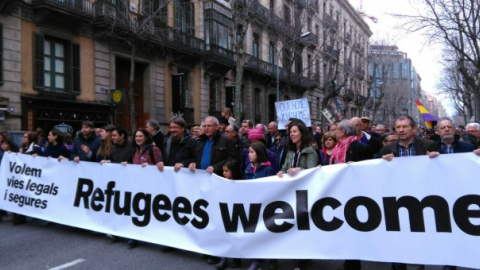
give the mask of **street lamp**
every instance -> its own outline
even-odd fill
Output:
[[[277,51],[277,63],[276,82],[276,88],[277,102],[281,101],[280,100],[279,78],[280,74],[280,66],[279,68],[280,60],[280,55],[283,50],[287,45],[300,39],[308,36],[312,33],[309,32],[304,32],[306,33],[303,33],[299,36],[298,37],[287,42]]]

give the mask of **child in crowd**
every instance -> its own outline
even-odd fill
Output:
[[[240,180],[242,179],[241,175],[240,166],[237,161],[229,161],[222,166],[223,171],[223,175],[226,179],[235,180]],[[222,257],[219,262],[214,267],[218,270],[222,270],[227,268],[228,266],[228,258],[224,257]],[[239,268],[241,265],[241,260],[239,259],[232,259],[232,262],[230,266],[232,268]]]
[[[248,156],[250,163],[245,170],[244,179],[253,179],[270,176],[274,174],[271,164],[269,160],[269,156],[266,148],[263,143],[257,142],[252,144],[249,148]]]
[[[260,142],[254,142],[249,148],[248,156],[250,163],[245,170],[244,179],[254,179],[271,176],[275,174],[272,168],[269,160],[269,156],[266,148],[264,144]],[[257,259],[253,259],[250,266],[247,270],[255,270],[260,269],[260,261]],[[270,269],[275,269],[277,266],[277,260],[270,260]]]

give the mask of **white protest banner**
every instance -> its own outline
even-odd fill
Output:
[[[301,120],[305,123],[307,127],[311,126],[310,114],[308,100],[307,98],[300,98],[302,99],[291,100],[276,102],[275,103],[276,112],[278,124],[278,129],[286,129],[286,124],[289,118],[297,118]]]
[[[480,173],[480,158],[472,153],[443,155],[433,159],[426,156],[397,158],[390,162],[381,159],[349,164],[341,164],[301,171],[294,178],[287,175],[283,178],[271,177],[248,181],[229,181],[198,169],[194,174],[183,168],[176,174],[170,166],[160,173],[155,166],[142,167],[138,165],[103,164],[84,162],[77,163],[24,155],[5,153],[0,169],[0,208],[37,218],[101,232],[218,256],[238,258],[356,259],[376,261],[440,265],[452,265],[479,268],[478,250],[480,231],[480,182],[476,178]]]

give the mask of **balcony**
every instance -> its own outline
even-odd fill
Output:
[[[251,55],[246,54],[244,59],[245,61],[245,69],[265,76],[268,76],[272,79],[276,79],[277,66],[273,64],[266,62]],[[318,85],[318,79],[315,78],[311,79],[295,73],[291,72],[287,69],[279,67],[279,80],[283,82],[287,82],[300,87],[305,88],[309,88]]]
[[[351,35],[352,34],[348,33],[346,35],[345,33],[344,40],[346,44],[347,42],[347,44],[351,42],[352,38],[351,40]]]
[[[40,9],[51,10],[62,13],[70,15],[93,16],[94,14],[94,7],[96,3],[94,1],[76,0],[32,0],[32,5],[34,9]]]
[[[336,50],[331,46],[327,45],[325,49],[325,58],[328,59],[337,60],[339,59],[340,51],[341,50]]]
[[[235,66],[234,57],[234,52],[217,45],[213,44],[206,44],[204,53],[205,57],[204,58],[205,68],[210,71],[221,74],[224,74]]]

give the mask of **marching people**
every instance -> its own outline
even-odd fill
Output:
[[[358,131],[358,122],[355,118],[354,121],[350,120],[343,120],[336,126],[334,131],[337,139],[337,143],[332,152],[330,160],[330,164],[338,164],[362,161],[365,160],[372,159],[373,155],[368,146],[360,141],[361,137]],[[346,260],[337,270],[361,270],[361,262],[358,260]]]
[[[379,153],[382,158],[390,162],[395,157],[403,157],[414,156],[427,155],[431,158],[437,157],[439,155],[439,151],[437,143],[433,141],[425,139],[422,139],[416,136],[416,132],[417,126],[413,118],[407,115],[397,117],[395,124],[395,131],[398,136],[398,140],[383,147]],[[392,263],[392,270],[404,270],[408,267],[406,264],[396,263]]]
[[[313,139],[312,138],[311,133],[303,123],[299,121],[291,121],[286,128],[289,135],[285,146],[286,154],[285,161],[281,169],[277,174],[278,177],[282,178],[285,173],[292,176],[302,170],[316,167],[319,163],[317,154],[311,145]],[[307,260],[297,260],[297,265],[296,269],[303,270],[307,268],[309,261]]]
[[[135,131],[134,142],[135,150],[132,159],[132,164],[136,164],[140,165],[144,167],[148,165],[156,165],[162,161],[162,155],[160,149],[153,143],[152,138],[149,132],[144,128],[140,128]],[[130,248],[137,247],[138,241],[130,238],[127,242]],[[126,162],[122,162],[122,164],[126,164]]]
[[[320,164],[323,165],[329,165],[330,163],[330,158],[334,148],[337,142],[337,139],[334,132],[330,131],[326,133],[325,133],[322,138],[322,147],[320,151]]]
[[[35,155],[33,154],[40,155],[42,154],[41,146],[37,143],[38,140],[37,133],[33,131],[29,131],[24,134],[22,140],[22,145],[19,152],[24,154]]]
[[[164,144],[164,140],[165,136],[161,129],[160,125],[157,120],[153,119],[151,119],[145,122],[145,128],[149,133],[153,142],[162,152],[163,154],[163,150],[162,148]]]
[[[47,137],[47,141],[48,141],[44,152],[42,152],[41,156],[48,157],[57,158],[61,156],[65,157],[70,156],[71,152],[70,150],[64,142],[64,133],[57,129],[53,129],[48,133]]]
[[[270,149],[275,143],[275,138],[278,134],[279,136],[278,126],[277,122],[273,121],[269,123],[267,128],[268,130],[268,132],[265,137],[267,150],[268,149]]]
[[[131,162],[133,154],[135,150],[135,147],[132,141],[128,139],[128,134],[127,130],[123,127],[116,127],[112,130],[111,135],[112,145],[110,153],[111,155],[111,163],[126,163]]]
[[[160,171],[164,171],[164,166],[170,166],[174,167],[174,171],[177,172],[183,167],[187,168],[189,164],[196,161],[197,157],[197,140],[191,137],[187,129],[185,120],[180,117],[173,117],[169,122],[169,133],[164,143],[163,161],[159,162],[157,166]]]
[[[220,176],[223,174],[222,167],[227,161],[238,160],[238,157],[234,143],[230,138],[221,133],[218,129],[219,124],[218,119],[212,116],[205,117],[204,126],[204,134],[200,136],[200,144],[199,144],[196,162],[190,162],[189,167],[190,171],[194,172],[196,168],[203,169],[210,173],[214,173]]]
[[[83,121],[82,124],[81,131],[77,135],[77,137],[74,142],[73,150],[71,154],[70,159],[76,162],[83,161],[95,161],[97,152],[101,142],[101,138],[96,136],[94,132],[94,125],[92,121]],[[60,156],[59,159],[63,159],[63,156]]]
[[[242,179],[242,174],[240,170],[240,164],[236,160],[234,161],[230,161],[226,163],[222,166],[223,173],[223,177],[230,180],[238,180]],[[218,263],[213,266],[218,270],[222,270],[227,268],[228,266],[228,258],[224,257],[222,257]],[[231,263],[230,266],[232,268],[237,268],[241,267],[241,259],[234,258]],[[231,125],[230,125],[230,127],[235,127]]]
[[[109,124],[99,129],[99,135],[101,139],[101,142],[96,155],[96,161],[104,162],[106,161],[110,161],[112,157],[111,158],[111,153],[112,143],[111,136],[112,132],[115,127],[113,125]]]
[[[244,142],[244,141],[240,139],[238,132],[239,129],[236,126],[230,125],[226,127],[225,131],[225,135],[232,139],[235,145],[238,157],[238,161],[243,161],[245,157],[245,153],[244,152],[247,147]],[[239,169],[241,173],[242,177],[245,166],[246,165],[242,162],[239,165]]]
[[[214,173],[219,176],[223,176],[223,165],[228,162],[233,161],[239,161],[234,142],[228,137],[220,132],[218,128],[219,123],[217,118],[212,116],[206,116],[203,127],[204,129],[204,134],[200,136],[199,140],[200,140],[198,148],[197,157],[196,161],[190,163],[188,168],[191,172],[195,172],[196,169],[202,169],[209,173]],[[219,262],[219,258],[210,255],[207,260],[207,264],[216,264]]]
[[[260,142],[255,142],[250,145],[249,149],[248,156],[250,163],[245,169],[244,178],[248,180],[271,176],[275,174],[271,166],[271,164],[267,150],[264,144]],[[260,259],[253,259],[248,270],[255,270],[260,269]],[[278,265],[278,261],[275,259],[271,259],[269,269],[275,269]]]
[[[37,133],[33,131],[29,131],[25,133],[24,134],[22,138],[22,144],[19,151],[21,153],[29,155],[34,155],[34,156],[42,154],[42,150],[40,144],[39,146],[37,142],[38,140]],[[13,225],[18,225],[25,224],[26,222],[26,216],[18,214],[13,214],[13,218],[14,220]]]

